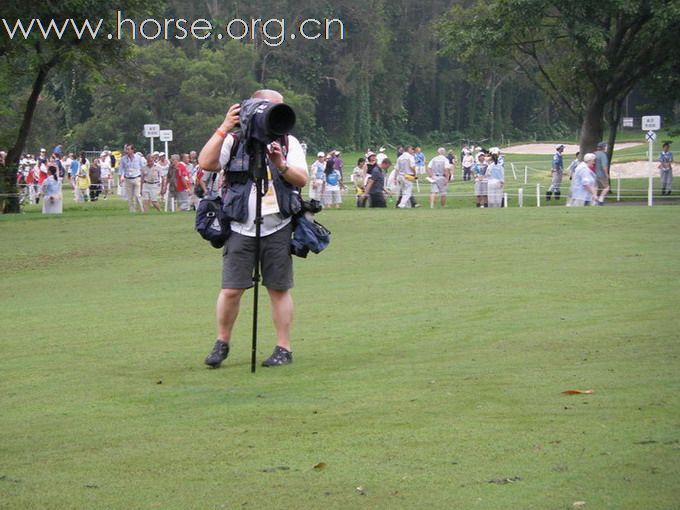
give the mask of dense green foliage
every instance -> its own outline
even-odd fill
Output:
[[[553,99],[570,117],[582,125],[581,153],[591,152],[603,137],[606,124],[610,133],[609,145],[614,146],[616,129],[620,124],[624,102],[637,84],[663,82],[678,71],[680,64],[680,51],[674,31],[680,20],[680,4],[672,0],[608,0],[599,2],[535,0],[480,0],[467,10],[459,6],[451,10],[450,20],[441,24],[447,51],[458,55],[465,61],[477,61],[480,53],[501,69],[514,67],[522,72]]]
[[[285,19],[288,34],[305,19],[339,19],[343,22],[345,40],[339,40],[340,30],[336,24],[326,40],[287,39],[279,45],[267,45],[263,34],[237,42],[226,39],[149,41],[138,38],[133,52],[128,52],[130,40],[114,41],[94,52],[85,43],[89,53],[59,50],[58,65],[52,68],[38,102],[28,148],[62,142],[69,148],[97,149],[130,141],[142,144],[142,124],[153,122],[173,131],[180,149],[199,148],[232,102],[239,101],[257,87],[278,88],[299,113],[300,123],[297,131],[313,149],[333,146],[359,148],[389,143],[459,143],[468,139],[499,144],[508,139],[555,138],[576,133],[586,104],[581,101],[563,101],[546,83],[545,77],[526,58],[518,62],[508,54],[506,45],[535,34],[532,29],[558,27],[546,40],[552,45],[548,58],[540,55],[555,84],[566,87],[570,98],[588,88],[574,60],[585,52],[595,53],[607,40],[602,24],[613,16],[627,16],[648,1],[597,3],[602,14],[585,27],[579,24],[593,14],[587,2],[563,2],[557,5],[541,0],[508,0],[476,3],[438,0],[357,3],[353,0],[317,1],[255,1],[166,0],[165,4],[98,2],[95,9],[86,1],[72,1],[33,9],[32,2],[22,3],[2,15],[29,17],[73,14],[106,15],[109,26],[118,6],[131,18],[207,18],[218,28],[235,18]],[[32,45],[4,40],[0,44],[0,93],[0,148],[13,146],[34,78]],[[659,79],[677,71],[676,51],[669,47],[668,66],[655,68],[648,87],[652,98],[640,98],[649,107],[660,104],[667,120],[671,120],[677,93],[672,80]],[[675,20],[675,10],[662,8],[673,3],[658,0],[649,4],[654,16],[660,17],[650,27],[663,27]],[[631,52],[637,55],[647,46],[657,48],[658,44],[644,32]],[[561,26],[551,13],[565,11]],[[604,61],[599,58],[587,60],[588,65]],[[565,31],[572,37],[570,46],[564,38]],[[597,72],[607,77],[607,66]]]

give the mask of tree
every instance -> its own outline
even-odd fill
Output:
[[[471,60],[478,51],[501,58],[517,66],[565,112],[581,124],[580,153],[591,152],[604,135],[605,121],[609,128],[609,154],[611,158],[623,102],[634,86],[660,66],[668,64],[669,49],[677,47],[675,31],[680,19],[680,3],[674,0],[517,0],[479,0],[470,8],[455,7],[440,28],[446,51]],[[671,58],[677,58],[678,50],[671,50]]]
[[[126,18],[153,14],[161,5],[160,0],[66,0],[58,2],[46,2],[42,0],[24,0],[3,6],[4,26],[14,30],[12,38],[7,29],[0,40],[0,67],[11,70],[10,77],[0,81],[0,96],[12,89],[18,83],[30,81],[30,93],[25,100],[20,123],[6,159],[7,165],[0,169],[2,173],[0,192],[12,196],[16,191],[15,181],[16,167],[24,148],[39,99],[49,77],[63,69],[71,69],[75,66],[85,69],[92,75],[99,74],[99,66],[103,63],[114,65],[124,63],[129,54],[130,42],[106,35],[116,33],[115,17],[120,10]],[[11,199],[4,202],[4,212],[19,212],[18,200]],[[85,19],[84,12],[89,22],[89,30],[83,26]],[[76,30],[86,29],[79,35]],[[96,29],[99,36],[92,37]]]

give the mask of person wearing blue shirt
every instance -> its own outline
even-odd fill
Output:
[[[341,184],[342,174],[338,169],[334,168],[331,169],[327,167],[325,171],[325,179],[323,189],[324,206],[334,206],[339,209],[342,202],[341,191]]]
[[[674,162],[673,153],[669,151],[669,143],[664,143],[662,147],[662,151],[659,158],[659,166],[662,190],[662,195],[671,195],[672,189],[673,174],[672,173],[672,163]]]
[[[609,182],[609,160],[606,152],[607,148],[607,142],[600,142],[597,147],[595,165],[596,180],[598,193],[595,198],[596,204],[599,205],[604,205],[604,200],[610,189]]]
[[[63,210],[63,200],[61,190],[61,183],[58,178],[58,170],[56,166],[50,165],[48,168],[48,178],[44,180],[41,186],[41,193],[43,197],[43,205],[42,214],[61,214]]]
[[[556,201],[560,199],[561,191],[560,189],[563,176],[563,166],[564,166],[562,153],[565,147],[565,146],[561,144],[556,147],[556,152],[552,160],[552,182],[546,194],[546,201],[550,201],[553,194]]]
[[[426,173],[425,165],[426,163],[426,158],[420,147],[416,147],[414,155],[416,170],[416,175],[422,175]]]
[[[323,196],[322,191],[325,178],[326,156],[324,152],[319,152],[317,155],[317,159],[311,166],[310,176],[311,178],[311,185],[309,191],[309,196],[310,200],[315,199],[313,200],[323,201]]]

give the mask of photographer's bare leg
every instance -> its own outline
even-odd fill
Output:
[[[245,289],[222,289],[218,297],[216,307],[217,329],[217,339],[226,343],[230,342],[232,330],[240,309],[240,301]]]
[[[272,308],[272,317],[277,336],[277,345],[289,351],[291,350],[290,341],[294,307],[292,297],[289,291],[283,290],[268,289]]]

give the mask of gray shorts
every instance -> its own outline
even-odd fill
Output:
[[[431,183],[431,194],[440,194],[443,196],[447,196],[448,187],[448,183],[447,179],[443,176],[437,176],[432,179],[436,182]]]
[[[474,185],[475,195],[480,196],[484,196],[488,195],[488,183],[485,179],[484,181],[475,181]]]
[[[261,269],[263,285],[269,289],[280,290],[287,290],[293,287],[293,274],[292,259],[290,251],[290,241],[292,234],[292,223],[282,229],[268,236],[261,238]],[[254,268],[255,246],[255,238],[232,232],[224,246],[223,254],[222,289],[245,289],[253,287],[252,277]]]

